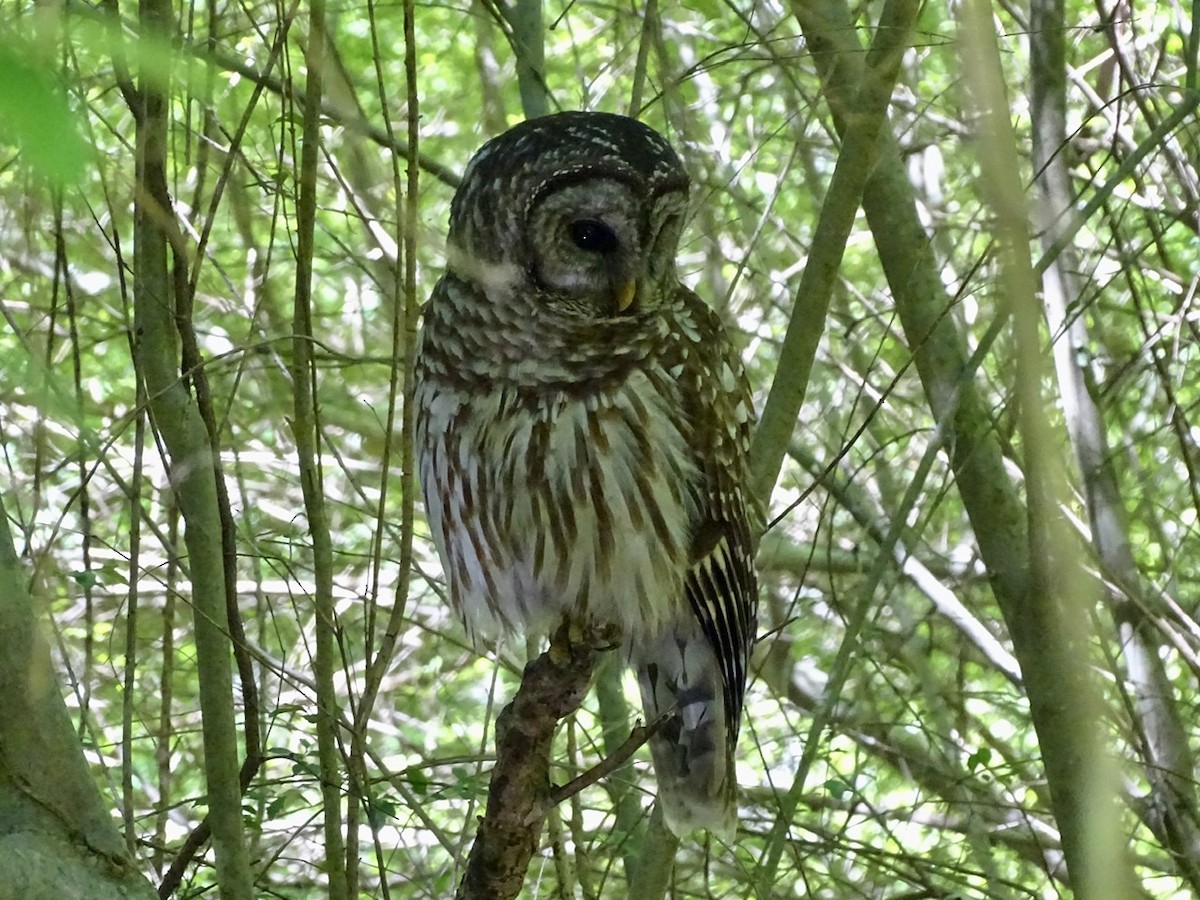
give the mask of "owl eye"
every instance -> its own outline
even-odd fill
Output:
[[[619,242],[616,232],[602,221],[591,219],[582,219],[571,222],[568,226],[568,234],[572,242],[579,248],[586,251],[600,253],[607,253],[617,249]]]

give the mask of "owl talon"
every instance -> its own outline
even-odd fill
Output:
[[[572,655],[572,648],[577,642],[573,641],[570,633],[572,628],[565,622],[555,633],[552,637],[547,652],[552,662],[559,667],[565,666],[570,660]]]
[[[622,643],[621,629],[616,624],[606,624],[593,627],[591,635],[591,647],[597,651],[604,652],[619,648]]]
[[[566,639],[570,646],[576,646],[587,643],[586,638],[587,629],[582,622],[572,619],[566,623]]]
[[[557,665],[563,665],[570,659],[574,648],[584,648],[599,652],[606,652],[622,646],[621,629],[617,625],[610,623],[600,624],[592,623],[586,624],[574,619],[568,619],[561,625],[552,638],[548,650],[551,660]]]

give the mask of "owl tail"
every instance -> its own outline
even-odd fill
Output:
[[[674,713],[650,740],[665,823],[680,838],[701,827],[724,837],[733,834],[736,818],[736,781],[731,738],[724,703],[720,667],[711,646],[699,628],[685,627],[667,630],[666,634],[633,649],[632,662],[637,667],[646,721],[652,722],[665,713]]]

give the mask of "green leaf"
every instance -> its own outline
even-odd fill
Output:
[[[81,180],[86,160],[86,146],[77,129],[77,121],[61,85],[50,73],[32,63],[28,55],[8,36],[0,36],[0,140],[14,145],[20,150],[22,160],[42,175],[59,184],[72,184]]]
[[[987,747],[982,747],[970,755],[967,760],[968,768],[973,772],[987,768],[990,764],[993,755],[991,749]]]
[[[373,828],[379,828],[385,825],[389,819],[395,819],[397,805],[392,799],[384,797],[368,800],[365,807],[368,819]]]
[[[428,791],[430,780],[427,774],[423,769],[416,767],[411,767],[405,771],[405,776],[413,791],[419,796],[424,796]]]
[[[824,787],[833,799],[839,800],[852,793],[853,789],[846,783],[839,779],[831,779],[825,782]]]
[[[479,778],[474,771],[465,767],[459,766],[452,769],[452,773],[455,778],[454,792],[461,798],[468,799],[477,795],[480,790]]]
[[[82,587],[86,589],[94,587],[98,584],[99,579],[95,572],[88,570],[81,570],[72,573],[72,578]]]

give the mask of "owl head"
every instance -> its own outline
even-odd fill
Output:
[[[611,319],[652,311],[676,284],[675,258],[687,200],[688,178],[676,153],[658,133],[633,118],[598,112],[566,112],[526,121],[485,144],[471,161],[452,204],[447,267],[452,276],[474,284],[491,302],[536,302],[541,310],[584,319]]]

